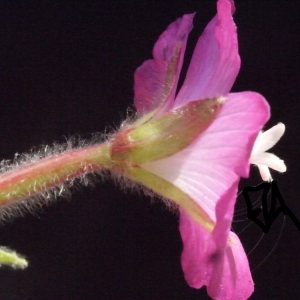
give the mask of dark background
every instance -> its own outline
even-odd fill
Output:
[[[215,15],[215,1],[193,1],[65,1],[0,1],[0,158],[13,159],[15,152],[22,153],[37,145],[64,142],[65,138],[77,134],[88,139],[91,133],[100,132],[119,125],[126,115],[126,109],[133,104],[133,73],[142,62],[150,57],[154,43],[167,25],[185,13],[198,12],[187,50],[187,61],[190,57],[196,40],[207,23]],[[99,181],[94,188],[83,187],[73,193],[71,199],[60,199],[34,215],[29,213],[24,216],[3,224],[0,229],[0,244],[8,246],[25,255],[31,264],[25,271],[4,268],[0,270],[0,300],[68,299],[208,299],[205,288],[197,290],[188,287],[183,277],[180,264],[180,255],[182,247],[177,218],[158,201],[153,201],[145,196],[123,191],[111,181]],[[236,1],[237,12],[234,16],[238,29],[242,69],[232,90],[236,91],[253,90],[265,95],[272,108],[272,116],[267,128],[281,121],[287,125],[287,132],[274,150],[287,164],[288,172],[283,175],[273,172],[286,202],[296,216],[300,219],[299,190],[299,124],[298,120],[300,87],[299,74],[300,1]],[[282,236],[276,245],[283,222],[281,215],[248,259],[252,269],[260,263],[265,262],[252,274],[256,285],[252,299],[296,299],[300,297],[299,273],[300,233],[287,217]],[[253,248],[261,235],[261,229],[253,224],[240,235],[247,253]],[[233,224],[237,233],[250,222]],[[245,207],[243,198],[238,198],[238,207]],[[257,175],[251,184],[261,183]],[[245,215],[234,219],[246,219]],[[266,259],[272,248],[274,252]]]

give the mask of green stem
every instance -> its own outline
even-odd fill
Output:
[[[111,162],[108,142],[100,145],[96,145],[84,148],[71,150],[42,159],[36,162],[30,163],[0,175],[0,206],[2,206],[18,199],[37,195],[51,188],[64,183],[89,172],[98,171],[109,168]]]

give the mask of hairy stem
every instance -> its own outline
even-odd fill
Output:
[[[37,195],[51,188],[90,172],[106,169],[111,165],[111,161],[109,151],[109,144],[107,143],[91,146],[85,148],[70,150],[46,158],[21,166],[1,175],[0,176],[0,206],[7,204],[19,199]]]

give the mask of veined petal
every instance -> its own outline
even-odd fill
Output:
[[[189,67],[185,81],[176,98],[175,108],[179,107],[193,100],[222,96],[228,94],[234,82],[240,67],[240,58],[238,52],[238,46],[236,28],[232,18],[233,2],[226,0],[219,0],[217,4],[217,14],[207,26],[203,33],[200,37],[197,44]]]
[[[227,247],[224,250],[224,255],[219,257],[219,261],[215,262],[216,266],[211,275],[211,280],[207,289],[209,294],[213,299],[242,300],[248,299],[254,290],[254,285],[249,266],[247,257],[239,238],[232,232],[230,232],[229,238],[233,243],[229,242]]]
[[[264,132],[260,132],[254,145],[252,153],[254,155],[257,153],[261,153],[266,151],[273,147],[279,140],[281,138],[285,131],[285,125],[282,123],[278,123],[278,124],[274,126],[268,130]]]
[[[233,241],[229,244],[229,248],[226,249],[225,260],[225,270],[223,277],[223,279],[227,281],[228,284],[230,280],[235,280],[234,284],[232,287],[232,299],[241,300],[248,299],[254,290],[254,285],[249,266],[248,258],[240,241],[236,234],[230,231],[229,240]],[[224,280],[221,284],[225,285]],[[230,275],[228,274],[230,271]]]
[[[208,286],[208,294],[214,299],[241,300],[247,299],[253,293],[254,286],[247,257],[238,237],[233,232],[229,232],[232,221],[238,186],[238,180],[232,183],[232,185],[221,197],[216,206],[216,225],[212,234],[214,243],[214,252],[210,257],[211,269],[211,277]]]
[[[209,261],[209,252],[212,235],[206,230],[197,223],[182,209],[180,212],[180,223],[179,227],[183,244],[183,249],[181,257],[181,261],[182,267],[186,281],[191,287],[199,289],[203,286],[208,284],[209,278],[210,278],[211,270],[206,267]]]
[[[197,223],[185,212],[181,209],[180,216],[180,228],[183,244],[183,250],[181,258],[182,266],[185,277],[189,285],[195,288],[199,288],[206,284],[208,293],[213,299],[219,299],[238,300],[247,299],[253,291],[253,282],[247,258],[243,248],[237,236],[233,233],[229,231],[231,224],[234,203],[235,203],[237,188],[237,182],[234,182],[232,186],[223,195],[217,205],[217,222],[214,231],[211,233],[207,231]]]
[[[216,221],[215,210],[216,203],[228,188],[241,176],[245,177],[248,176],[249,166],[249,158],[254,142],[258,133],[269,117],[269,106],[263,97],[257,93],[249,92],[237,93],[229,94],[223,106],[214,122],[192,143],[181,151],[169,157],[154,162],[142,164],[142,167],[172,183],[186,193],[197,202],[200,207],[208,214],[213,221]]]
[[[170,24],[166,31],[162,33],[155,45],[153,51],[153,59],[145,61],[136,71],[134,77],[134,94],[135,92],[134,103],[136,108],[140,116],[157,108],[163,106],[159,114],[169,109],[174,100],[176,90],[180,72],[182,65],[188,35],[192,28],[192,22],[194,14],[189,14],[177,19],[174,23]]]

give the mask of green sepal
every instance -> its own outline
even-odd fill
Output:
[[[155,192],[156,193],[166,199],[172,200],[174,202],[180,207],[184,209],[190,216],[204,228],[210,233],[214,229],[215,223],[201,207],[187,194],[173,184],[162,178],[144,169],[139,167],[127,169],[125,175],[130,178]]]
[[[138,125],[132,124],[127,128],[122,129],[113,139],[111,143],[111,156],[112,160],[121,162],[126,161],[132,164],[139,165],[148,162],[155,161],[173,155],[186,147],[196,139],[202,132],[206,130],[216,117],[224,101],[224,98],[214,98],[190,102],[186,105],[178,109],[169,112],[162,116],[141,124],[137,121]]]

